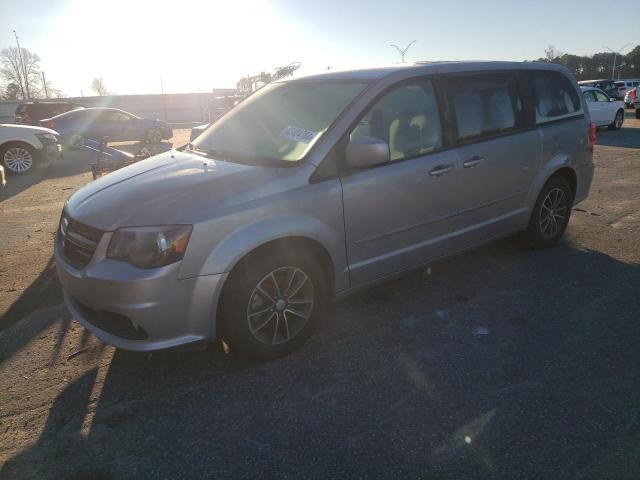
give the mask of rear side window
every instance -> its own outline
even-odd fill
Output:
[[[458,140],[466,141],[498,135],[516,129],[521,123],[523,104],[517,90],[516,80],[513,76],[505,74],[493,74],[489,75],[478,75],[450,78],[448,83],[458,131]]]
[[[539,124],[571,116],[580,111],[581,107],[579,96],[568,79],[562,74],[555,72],[532,72],[531,77],[531,82],[535,103],[536,123]]]

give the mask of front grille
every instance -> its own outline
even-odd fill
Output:
[[[148,336],[147,332],[140,327],[134,326],[132,321],[128,317],[115,313],[102,310],[96,310],[89,307],[74,299],[72,299],[75,306],[82,315],[84,319],[93,325],[106,332],[122,338],[134,340],[145,340]]]
[[[68,216],[65,212],[63,214],[60,221],[59,232],[58,236],[63,254],[66,260],[73,266],[77,268],[84,268],[90,261],[104,232],[100,230],[77,221]]]

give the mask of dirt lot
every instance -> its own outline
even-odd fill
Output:
[[[243,363],[229,359],[218,345],[202,352],[128,353],[104,345],[72,320],[64,308],[52,261],[52,241],[64,200],[90,179],[86,160],[73,155],[29,176],[12,178],[0,198],[0,478],[289,478],[380,477],[446,479],[523,478],[540,479],[640,479],[640,123],[628,113],[625,127],[619,132],[600,131],[596,153],[596,174],[590,198],[576,208],[562,245],[546,251],[529,251],[516,239],[509,239],[376,288],[337,304],[317,334],[299,352],[268,364]]]

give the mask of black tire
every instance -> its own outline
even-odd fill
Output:
[[[155,128],[151,128],[146,132],[145,137],[145,143],[151,144],[156,143],[160,143],[162,140],[162,133],[160,129],[153,127]]]
[[[326,310],[327,298],[327,286],[326,275],[314,259],[279,250],[255,255],[251,255],[235,268],[225,286],[220,302],[218,319],[219,333],[230,348],[232,354],[239,357],[266,360],[286,355],[301,346],[312,334]],[[266,295],[259,294],[258,286],[271,277],[272,271],[289,286],[280,290],[295,289],[298,285],[290,286],[286,277],[288,269],[297,269],[299,273],[295,273],[291,276],[308,291],[310,281],[312,294],[312,304],[304,306],[296,305],[296,309],[309,309],[304,312],[310,317],[306,320],[293,314],[286,309],[309,298],[307,294],[294,300],[300,289],[287,300],[287,308],[280,313],[275,310],[276,303],[268,300]],[[250,321],[257,331],[251,332]],[[256,300],[265,300],[260,304],[255,306]],[[270,339],[274,340],[270,344],[266,343]],[[285,339],[290,333],[292,338]],[[303,274],[307,276],[305,282]]]
[[[638,108],[636,108],[635,113],[635,117],[636,119],[640,119],[640,109]]]
[[[566,229],[570,218],[573,201],[573,193],[571,188],[566,179],[561,176],[557,175],[548,180],[539,195],[532,213],[526,235],[527,240],[531,243],[534,248],[547,248],[556,245]],[[564,202],[558,206],[549,211],[549,199],[553,204],[554,196],[559,189],[564,196]],[[550,224],[545,220],[556,212],[557,215],[564,214],[564,218],[554,218],[550,220],[551,224],[550,230],[544,227]],[[553,229],[554,223],[557,228]]]
[[[624,122],[624,118],[625,114],[623,109],[619,109],[616,115],[613,122],[609,125],[609,130],[619,130],[622,126]]]
[[[1,146],[0,147],[0,159],[7,175],[20,175],[35,171],[38,161],[36,151],[30,145],[20,142],[10,142]],[[25,152],[25,154],[21,156],[21,152]]]

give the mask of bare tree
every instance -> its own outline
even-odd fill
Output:
[[[91,84],[91,88],[97,95],[102,96],[106,96],[110,95],[110,93],[107,89],[105,85],[102,77],[98,77],[94,78]]]
[[[27,49],[23,48],[19,51],[17,47],[9,47],[0,50],[0,77],[5,80],[8,84],[15,84],[19,89],[23,99],[27,97],[27,91],[33,97],[37,98],[40,94],[41,87],[40,70],[40,57]]]

